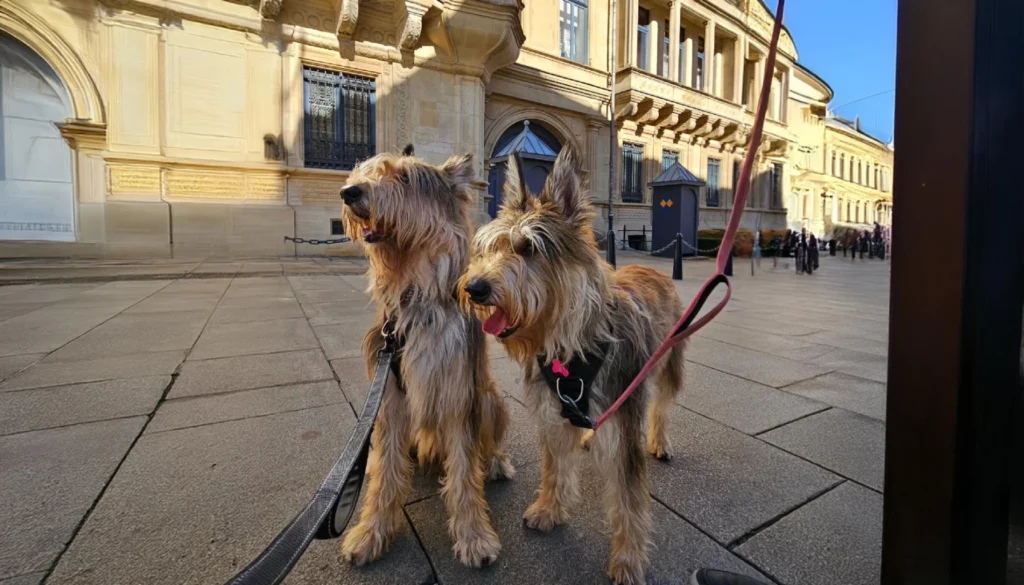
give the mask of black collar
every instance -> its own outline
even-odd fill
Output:
[[[594,381],[603,365],[610,345],[606,342],[598,346],[597,351],[585,353],[582,357],[575,354],[568,362],[563,364],[549,363],[546,354],[537,355],[537,362],[546,383],[559,400],[561,407],[561,416],[569,421],[574,426],[591,430],[595,423],[589,416],[589,396]]]

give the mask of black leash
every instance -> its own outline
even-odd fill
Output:
[[[393,322],[388,321],[381,332],[385,340],[385,346],[378,352],[374,375],[356,427],[343,452],[309,503],[254,561],[229,581],[227,585],[277,585],[285,578],[314,539],[332,539],[341,535],[352,516],[357,505],[366,467],[373,425],[380,407],[394,359],[398,351]]]

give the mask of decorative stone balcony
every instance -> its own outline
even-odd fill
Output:
[[[754,115],[742,106],[685,86],[637,68],[624,68],[616,74],[616,116],[621,120],[629,120],[639,125],[656,126],[659,136],[673,135],[675,141],[697,139],[716,142],[735,148],[745,148],[748,144]],[[791,140],[790,133],[783,123],[767,119],[761,148],[769,154],[783,154]]]

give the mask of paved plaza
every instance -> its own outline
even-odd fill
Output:
[[[306,503],[346,444],[368,387],[359,345],[372,317],[360,260],[289,260],[257,262],[153,263],[12,262],[0,265],[0,282],[23,282],[0,287],[0,585],[222,584],[257,555]],[[781,585],[875,585],[880,573],[889,263],[825,257],[814,276],[800,276],[767,258],[752,278],[749,259],[737,259],[733,298],[726,311],[694,338],[687,352],[686,388],[672,414],[671,434],[676,456],[670,463],[650,462],[656,532],[648,581],[653,584],[687,584],[689,572],[703,565],[747,573]],[[355,570],[339,562],[338,541],[315,541],[286,582],[292,584],[604,584],[609,548],[599,498],[600,481],[589,464],[582,469],[584,502],[567,525],[545,535],[526,530],[520,520],[537,487],[539,455],[532,423],[521,403],[518,367],[492,342],[492,362],[513,419],[508,442],[518,473],[513,480],[489,484],[487,495],[503,548],[497,564],[470,571],[453,560],[436,472],[418,473],[405,509],[407,525],[382,561]],[[714,266],[709,261],[688,262],[678,290],[687,303]],[[640,261],[670,272],[666,261],[622,253],[620,264]]]

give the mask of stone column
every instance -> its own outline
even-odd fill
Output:
[[[680,80],[682,84],[688,87],[694,87],[694,64],[695,60],[694,55],[694,33],[687,29],[684,44],[685,80]]]
[[[624,53],[621,60],[622,67],[637,67],[637,56],[638,52],[637,41],[638,18],[639,12],[638,0],[621,0],[620,4],[624,13],[624,17],[619,20],[621,32],[623,39],[622,45]]]
[[[484,148],[484,122],[485,86],[495,71],[515,62],[525,38],[521,25],[520,5],[499,0],[466,0],[458,5],[449,6],[425,16],[422,28],[438,53],[453,65],[451,73],[422,69],[417,72],[416,87],[405,87],[405,92],[432,90],[455,99],[445,100],[445,110],[455,122],[454,127],[446,125],[435,129],[433,143],[426,145],[421,155],[433,162],[440,162],[450,154],[473,153],[475,160],[477,207],[474,220],[481,222],[490,221],[486,212],[484,163],[486,159]],[[417,143],[417,155],[422,150]]]
[[[707,20],[705,31],[705,42],[704,85],[703,90],[708,93],[713,95],[717,94],[716,64],[715,53],[716,52],[715,43],[716,26],[714,20]]]
[[[607,180],[601,181],[600,177],[607,177],[607,160],[602,160],[600,155],[602,142],[600,138],[600,130],[608,128],[609,124],[607,119],[592,117],[586,117],[586,145],[587,151],[584,158],[590,178],[590,198],[600,201],[606,201],[608,192],[606,187]],[[598,170],[603,168],[604,170],[603,176]],[[608,143],[606,137],[603,143]]]
[[[764,79],[765,69],[765,56],[760,54],[759,54],[756,60],[754,69],[755,71],[754,79],[752,84],[753,100],[751,104],[751,110],[755,112],[757,111],[757,105],[761,99],[762,85]]]
[[[734,90],[731,99],[737,104],[742,104],[743,98],[743,87],[746,59],[746,38],[741,35],[734,42],[734,66],[733,77],[734,81],[733,86]]]
[[[680,8],[682,0],[670,0],[669,38],[669,67],[668,78],[673,81],[680,82],[679,73],[680,64],[679,61],[679,52],[678,48],[681,41],[679,37],[681,10]]]
[[[660,19],[652,18],[649,26],[647,71],[656,75],[660,67],[663,48],[662,33],[661,29],[662,25]]]

